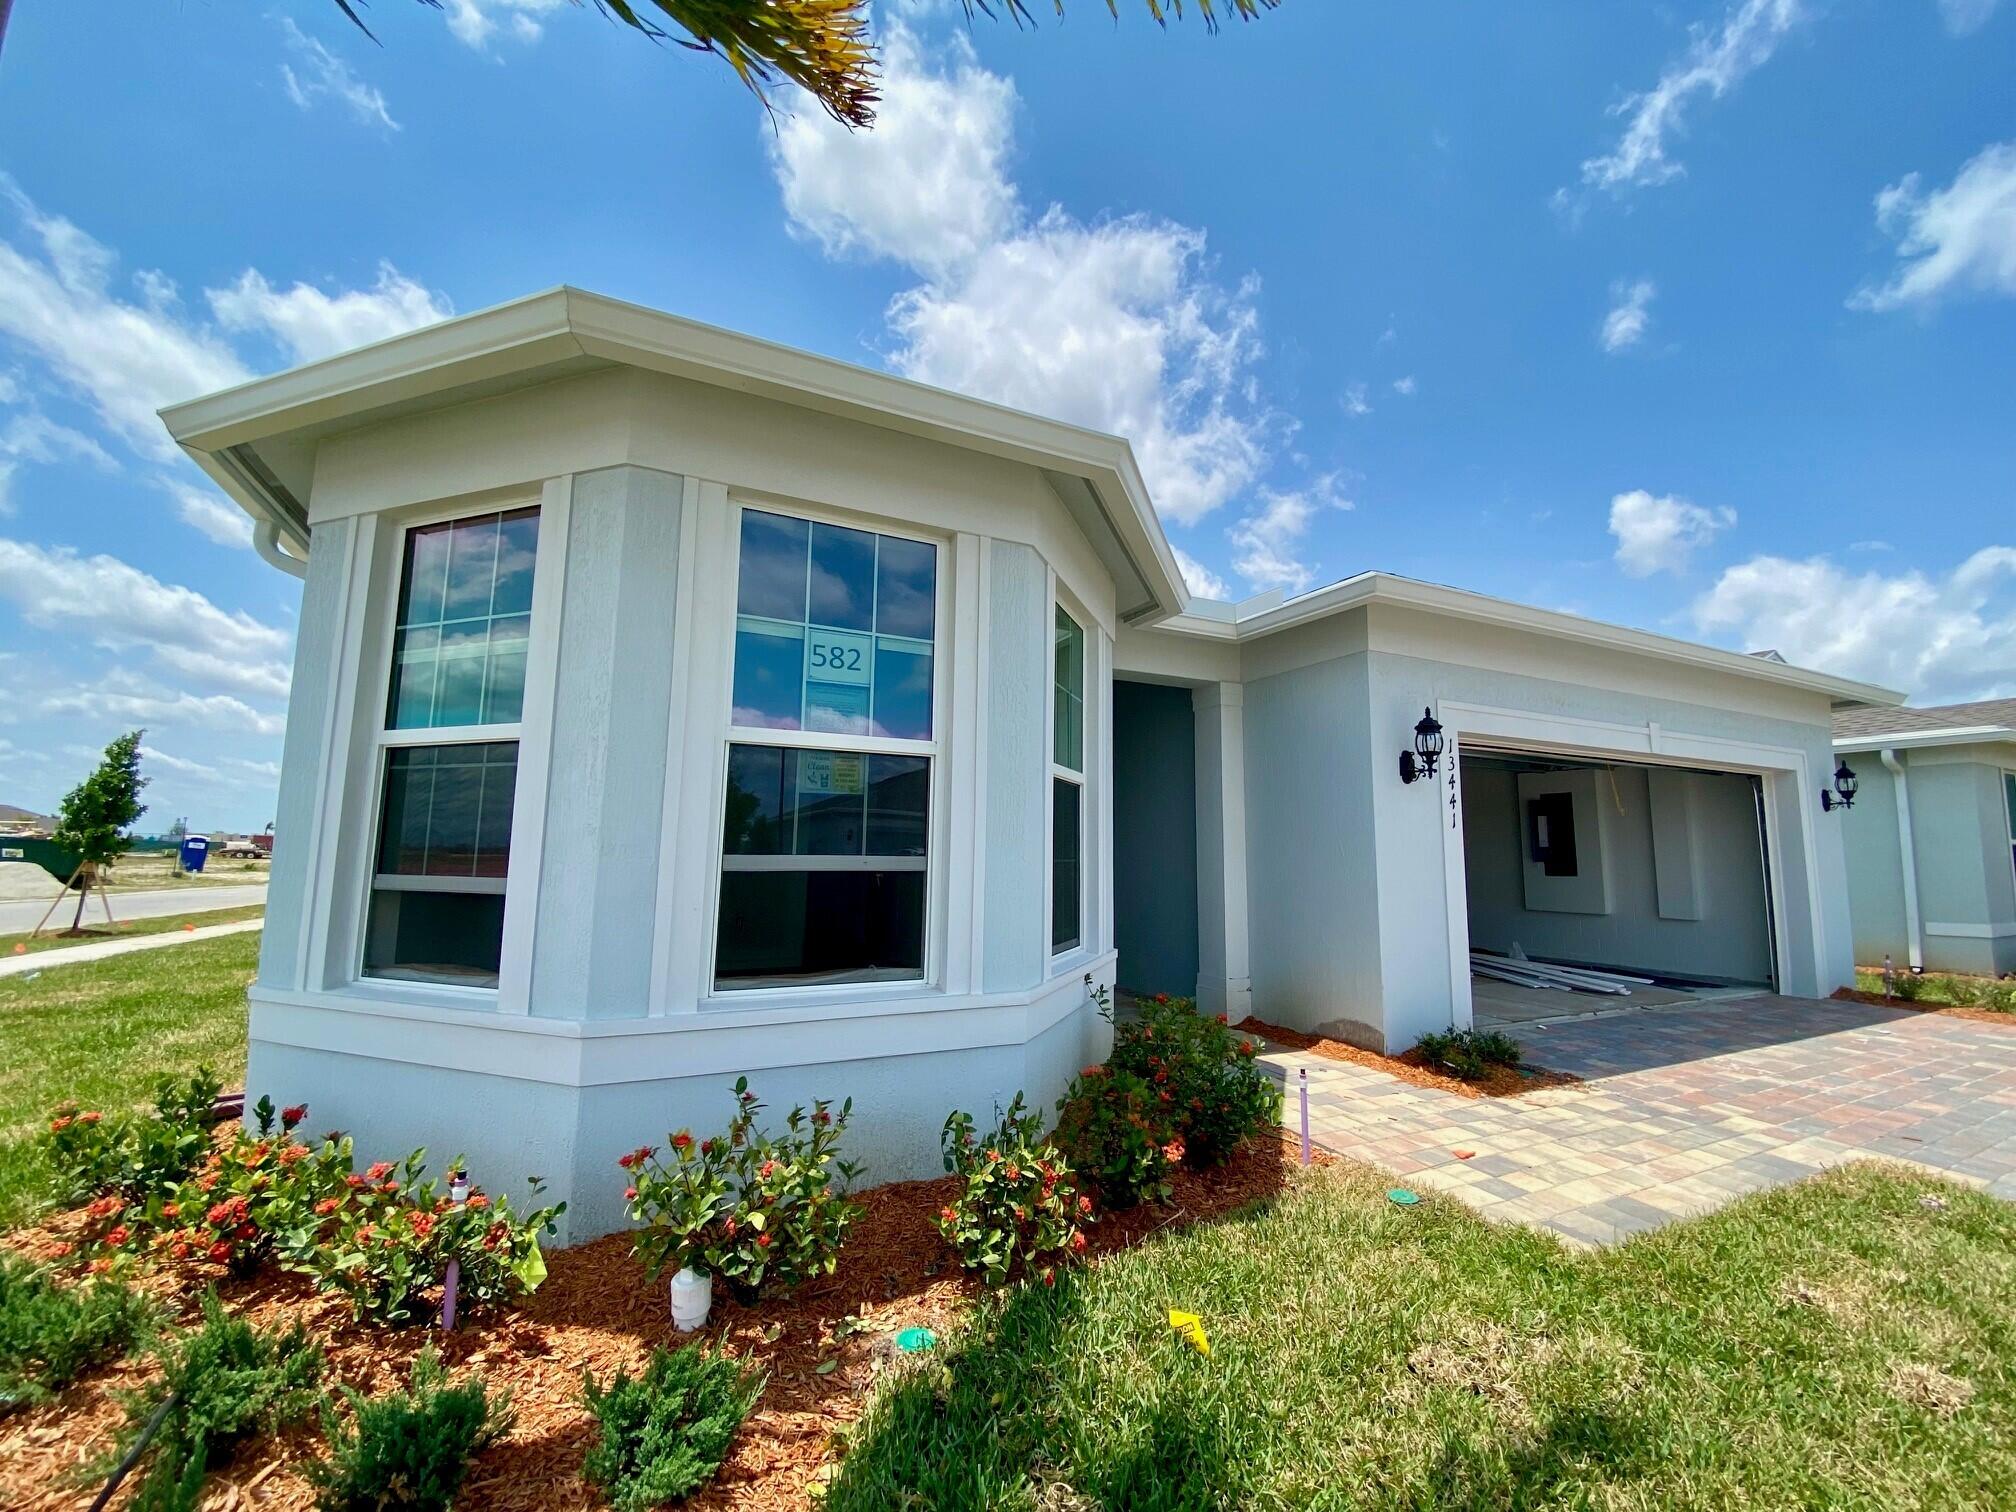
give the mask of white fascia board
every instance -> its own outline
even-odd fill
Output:
[[[1894,732],[1886,734],[1865,734],[1836,738],[1832,744],[1837,751],[1856,752],[1884,749],[1908,749],[2016,741],[2016,729],[1998,726],[1977,726],[1942,729]]]
[[[628,365],[768,398],[1021,463],[1075,473],[1090,485],[1109,523],[1138,566],[1156,605],[1145,620],[1182,612],[1188,594],[1128,442],[1122,439],[569,287],[562,287],[412,332],[162,410],[161,417],[173,438],[195,457],[304,430],[328,431],[364,423],[390,409],[459,402],[469,390],[552,369]],[[255,490],[231,486],[231,495],[261,519],[274,512]]]
[[[1156,628],[1160,630],[1212,639],[1244,641],[1274,634],[1314,620],[1375,603],[1405,607],[1688,665],[1823,694],[1836,703],[1895,706],[1903,703],[1904,693],[1749,655],[1370,570],[1230,624],[1190,614],[1177,615]]]

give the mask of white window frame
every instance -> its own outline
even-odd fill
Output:
[[[734,1010],[800,1000],[814,1002],[941,992],[945,958],[945,855],[950,842],[948,791],[950,778],[951,660],[948,649],[955,542],[949,533],[818,504],[735,490],[730,493],[725,577],[726,622],[720,654],[720,702],[714,721],[721,734],[714,747],[704,966],[699,1002],[703,1010]],[[928,762],[927,852],[918,867],[889,864],[889,857],[740,857],[737,869],[806,871],[856,869],[924,871],[923,969],[919,978],[786,983],[741,987],[721,985],[717,971],[722,883],[728,857],[722,851],[729,751],[735,744],[852,753],[919,756]],[[932,649],[932,739],[923,741],[878,736],[736,725],[733,705],[742,521],[747,510],[919,542],[936,548]]]
[[[2007,835],[2005,846],[2013,873],[2016,873],[2016,768],[1999,768]]]
[[[564,570],[563,545],[551,533],[565,533],[568,513],[537,492],[490,500],[462,499],[411,512],[398,521],[387,553],[376,639],[380,662],[365,682],[371,699],[355,716],[369,722],[370,785],[358,842],[362,891],[347,959],[349,989],[522,1014],[530,966],[514,960],[514,916],[537,889],[536,856],[536,840],[525,831],[538,828],[544,800],[544,738],[536,752],[528,751],[528,731],[544,729],[540,714],[550,716],[551,686],[541,686],[550,654],[543,641],[557,631],[555,578]],[[399,609],[408,540],[415,530],[457,521],[529,510],[538,510],[539,536],[535,552],[525,691],[518,722],[394,729],[388,727]],[[401,747],[489,744],[507,741],[518,745],[511,842],[504,878],[405,878],[382,882],[377,867],[390,752]],[[506,905],[497,985],[487,986],[372,974],[365,965],[373,893],[382,886],[401,890],[503,894]]]
[[[1051,576],[1050,613],[1046,618],[1048,688],[1045,703],[1045,744],[1047,777],[1043,793],[1045,848],[1045,903],[1043,921],[1046,957],[1053,966],[1093,952],[1093,900],[1089,885],[1094,875],[1091,852],[1093,786],[1090,781],[1095,747],[1094,708],[1095,669],[1098,623],[1053,572]],[[1055,784],[1059,779],[1078,786],[1078,886],[1079,896],[1077,940],[1059,948],[1054,939],[1055,879]],[[1079,767],[1075,770],[1056,761],[1056,614],[1062,610],[1080,630],[1082,672]]]

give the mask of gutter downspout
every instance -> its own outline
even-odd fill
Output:
[[[1900,846],[1901,872],[1907,939],[1908,963],[1914,973],[1922,972],[1924,967],[1918,893],[1915,872],[1915,856],[1906,770],[1893,749],[1885,747],[1879,751],[1880,760],[1894,777],[1898,834]]]
[[[305,579],[307,565],[305,561],[290,554],[281,547],[278,526],[270,519],[255,521],[253,543],[259,556],[269,564],[299,579]]]

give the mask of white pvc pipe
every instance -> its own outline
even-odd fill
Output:
[[[270,520],[255,521],[253,543],[259,556],[268,563],[297,578],[305,578],[307,567],[306,561],[288,552],[282,547],[276,525]]]
[[[1906,771],[1892,747],[1879,750],[1880,759],[1893,776],[1900,854],[1902,887],[1907,935],[1907,958],[1914,973],[1923,971],[1922,931],[1915,868],[1915,856]]]

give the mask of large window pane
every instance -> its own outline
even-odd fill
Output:
[[[922,973],[930,767],[927,758],[739,745],[730,746],[716,976],[722,987],[913,979]]]
[[[487,742],[464,745],[399,747],[388,752],[376,871],[382,876],[504,876],[508,860],[516,773],[517,743]]]
[[[920,979],[923,967],[925,871],[850,870],[807,872],[726,872],[723,877],[717,953],[717,985],[725,989]]]
[[[511,836],[517,749],[513,741],[462,745],[395,748],[388,753],[372,892],[366,926],[364,971],[373,976],[494,987],[501,953],[504,890]]]
[[[742,516],[733,688],[733,723],[740,728],[800,729],[838,735],[874,734],[916,740],[931,739],[937,551],[931,544],[744,509]]]
[[[1075,771],[1083,771],[1083,719],[1085,664],[1085,636],[1082,628],[1061,606],[1056,609],[1054,696],[1054,762]]]
[[[419,527],[407,532],[386,724],[395,729],[517,722],[521,718],[533,572],[537,544],[538,510],[526,509]]]
[[[1052,952],[1074,948],[1081,942],[1082,898],[1081,867],[1082,835],[1081,819],[1082,789],[1077,783],[1061,778],[1053,778],[1052,889]]]

